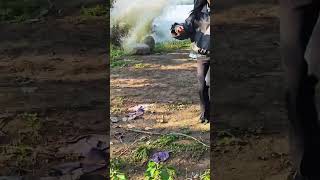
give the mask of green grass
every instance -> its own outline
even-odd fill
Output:
[[[111,54],[110,57],[111,61],[110,62],[110,66],[111,68],[124,67],[128,65],[128,62],[123,59],[123,57],[128,56],[128,53],[127,53],[122,49],[119,47],[117,47],[113,45],[111,45],[110,54]]]
[[[184,40],[180,41],[172,41],[161,43],[157,43],[155,46],[154,52],[159,53],[171,52],[177,50],[186,49],[190,49],[191,45],[191,44],[190,40]]]
[[[210,169],[209,169],[205,171],[200,177],[201,180],[210,180]]]
[[[150,67],[150,66],[151,65],[142,63],[138,63],[134,65],[134,68],[137,69],[142,69]]]
[[[144,142],[133,151],[128,160],[129,161],[135,163],[143,163],[147,161],[150,156],[151,152],[156,151],[168,151],[172,153],[177,155],[179,153],[186,152],[190,152],[190,156],[193,158],[197,158],[198,160],[207,150],[208,152],[208,148],[196,142],[192,142],[184,144],[180,143],[179,144],[179,140],[185,140],[185,138],[183,137],[179,137],[175,135],[165,135],[160,137],[152,142],[148,144]]]
[[[148,162],[153,152],[164,151],[169,151],[171,155],[170,154],[171,159],[180,154],[178,153],[189,154],[190,158],[196,159],[202,157],[203,154],[208,151],[208,148],[198,143],[194,142],[190,142],[183,144],[178,141],[185,140],[185,137],[178,136],[168,134],[170,135],[163,135],[152,141],[145,142],[141,141],[133,150],[130,154],[116,158],[111,159],[111,168],[113,172],[113,175],[118,174],[122,175],[129,169],[135,168],[139,167],[140,168],[145,166],[146,162]],[[180,174],[173,171],[174,169],[169,166],[165,165],[167,162],[163,162],[157,165],[149,163],[144,174],[146,178],[153,179],[159,176],[162,172],[166,176],[171,173],[175,175]],[[202,174],[203,180],[207,180],[206,178],[210,175],[208,169]],[[153,174],[150,172],[155,172],[158,171],[157,173]]]
[[[106,16],[108,12],[107,9],[107,7],[103,5],[97,5],[93,7],[82,7],[81,10],[81,14],[82,16],[91,17]]]
[[[26,20],[32,18],[36,17],[42,14],[44,14],[48,11],[49,5],[47,1],[39,0],[22,0],[24,1],[18,0],[1,0],[0,3],[0,21],[2,22],[6,22],[10,21],[15,22],[21,22]]]
[[[148,161],[149,158],[151,153],[152,149],[150,146],[142,146],[138,147],[135,151],[134,149],[133,154],[132,156],[134,161],[137,162],[144,162]]]
[[[110,164],[110,179],[113,180],[127,180],[127,177],[124,172],[122,172],[123,165],[126,163],[121,159],[115,158],[117,159],[111,159]]]

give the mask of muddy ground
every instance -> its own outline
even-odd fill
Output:
[[[197,91],[196,68],[196,62],[188,59],[189,51],[184,51],[180,50],[176,52],[157,54],[146,56],[127,57],[123,59],[132,60],[135,63],[123,68],[115,68],[111,70],[111,115],[121,119],[126,116],[131,112],[130,108],[141,105],[147,105],[148,108],[142,117],[134,120],[115,123],[111,123],[111,156],[113,159],[126,156],[130,158],[134,150],[138,147],[148,142],[153,142],[162,136],[154,133],[165,134],[174,132],[183,133],[196,138],[209,146],[210,136],[210,129],[209,124],[202,124],[198,123],[199,113],[199,99]],[[164,164],[174,166],[178,174],[177,179],[186,179],[198,176],[210,167],[209,152],[209,148],[204,151],[188,150],[177,153],[171,153],[169,158]],[[146,168],[146,162],[139,164],[127,165],[124,170],[130,179],[143,179],[143,175]],[[188,145],[194,143],[194,140],[187,138],[180,142]],[[133,130],[143,130],[154,134],[149,134],[132,131]],[[151,154],[160,151],[166,150],[159,148],[152,151]],[[119,138],[119,133],[123,134],[121,140]]]
[[[69,140],[92,134],[106,136],[108,127],[106,119],[107,111],[107,96],[108,86],[106,38],[107,38],[106,23],[105,17],[99,17],[81,18],[79,14],[72,16],[52,17],[38,21],[26,23],[0,24],[0,121],[1,125],[0,144],[1,148],[0,169],[0,175],[25,175],[48,176],[52,167],[65,162],[72,162],[79,159],[72,154],[59,154],[59,148],[64,147]]]
[[[216,12],[214,16],[214,34],[215,38],[214,61],[214,85],[213,89],[214,99],[214,128],[213,132],[216,137],[211,151],[212,155],[213,179],[222,180],[282,180],[286,179],[291,166],[288,155],[287,127],[286,112],[284,108],[284,94],[281,62],[279,48],[279,23],[277,2],[272,0],[246,1],[241,2],[230,0],[226,1],[217,1]]]

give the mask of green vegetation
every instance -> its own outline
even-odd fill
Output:
[[[127,178],[125,174],[120,170],[122,167],[124,162],[120,159],[113,159],[112,161],[111,159],[110,166],[110,176],[111,180],[127,180]]]
[[[20,1],[22,0],[1,0],[0,3],[0,21],[8,21],[19,22],[24,21],[28,19],[43,15],[44,15],[49,12],[48,11],[49,7],[48,1],[38,0],[26,0]]]
[[[121,114],[123,111],[122,107],[123,109],[124,99],[125,101],[124,97],[119,96],[114,98],[111,101],[112,104],[111,109],[111,113],[114,114]]]
[[[170,52],[177,50],[186,49],[190,49],[191,45],[191,44],[190,40],[183,40],[181,41],[172,41],[161,43],[157,43],[155,47],[155,50],[153,50],[157,53]]]
[[[152,141],[146,141],[148,142],[141,141],[131,153],[125,156],[121,156],[121,158],[116,158],[111,161],[112,163],[111,167],[113,175],[111,177],[117,174],[124,175],[125,169],[130,169],[133,167],[139,167],[142,165],[144,166],[147,161],[148,163],[144,175],[146,180],[169,180],[173,179],[178,175],[175,169],[169,166],[165,165],[165,162],[160,163],[156,163],[149,160],[153,152],[162,151],[170,151],[171,157],[176,156],[180,153],[186,153],[192,158],[200,158],[208,149],[208,148],[198,143],[188,141],[184,143],[178,142],[182,140],[186,140],[185,137],[181,137],[176,135],[168,134],[170,135],[164,135]],[[203,180],[207,180],[206,178],[210,177],[210,173],[207,169],[202,176],[201,176]]]
[[[210,180],[210,169],[209,169],[205,171],[200,177],[201,180]]]
[[[134,68],[138,69],[142,69],[150,66],[147,64],[139,63],[132,61],[123,59],[126,57],[127,58],[131,56],[129,53],[125,52],[125,50],[119,46],[111,43],[110,48],[110,59],[111,59],[110,63],[110,67],[113,68],[120,68],[125,67],[131,64],[134,64]],[[187,49],[189,49],[191,44],[189,40],[184,40],[186,41],[174,41],[162,43],[157,43],[155,47],[154,52],[157,53],[172,52],[176,50]],[[113,37],[114,40],[118,45],[120,40],[115,37]]]
[[[110,62],[110,66],[111,68],[120,67],[124,67],[128,65],[128,62],[124,61],[123,57],[128,55],[123,49],[117,46],[115,46],[111,44],[110,53],[110,57],[111,61]]]
[[[141,69],[151,67],[149,66],[151,65],[142,63],[138,63],[134,65],[134,68],[139,69]]]
[[[145,180],[174,180],[176,176],[176,170],[173,168],[169,166],[163,165],[165,164],[158,163],[151,161],[150,160],[147,166],[147,169],[144,175],[145,175]]]
[[[82,7],[81,10],[81,15],[84,16],[89,17],[106,16],[108,12],[107,9],[107,7],[103,5],[97,5],[93,7]]]
[[[37,137],[39,136],[40,130],[42,126],[42,124],[36,113],[24,113],[23,115],[22,113],[22,118],[26,121],[26,125],[31,129],[31,132],[32,136]]]
[[[140,146],[139,148],[134,151],[133,152],[133,160],[136,162],[144,162],[148,161],[149,158],[152,150],[152,148],[148,146]]]

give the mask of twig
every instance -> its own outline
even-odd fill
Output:
[[[166,135],[164,134],[158,133],[146,131],[135,129],[126,129],[126,130],[135,132],[148,134],[153,135]]]
[[[153,135],[175,135],[187,137],[192,139],[196,141],[206,147],[210,147],[210,146],[206,144],[192,136],[181,133],[175,132],[173,132],[165,134],[153,132],[146,131],[135,129],[126,129],[126,130],[135,132],[148,134]]]
[[[206,144],[192,136],[181,133],[175,132],[173,132],[168,134],[171,135],[169,134],[173,135],[177,135],[187,137],[192,139],[205,146],[206,147],[210,147],[210,146]]]
[[[119,156],[121,156],[125,154],[134,144],[143,139],[141,138],[136,140],[131,144],[130,144],[126,149],[121,152]],[[117,153],[120,152],[119,150]]]

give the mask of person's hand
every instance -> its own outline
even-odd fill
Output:
[[[184,27],[180,25],[180,27],[179,25],[176,29],[175,27],[175,31],[178,36],[183,33],[184,33]]]

